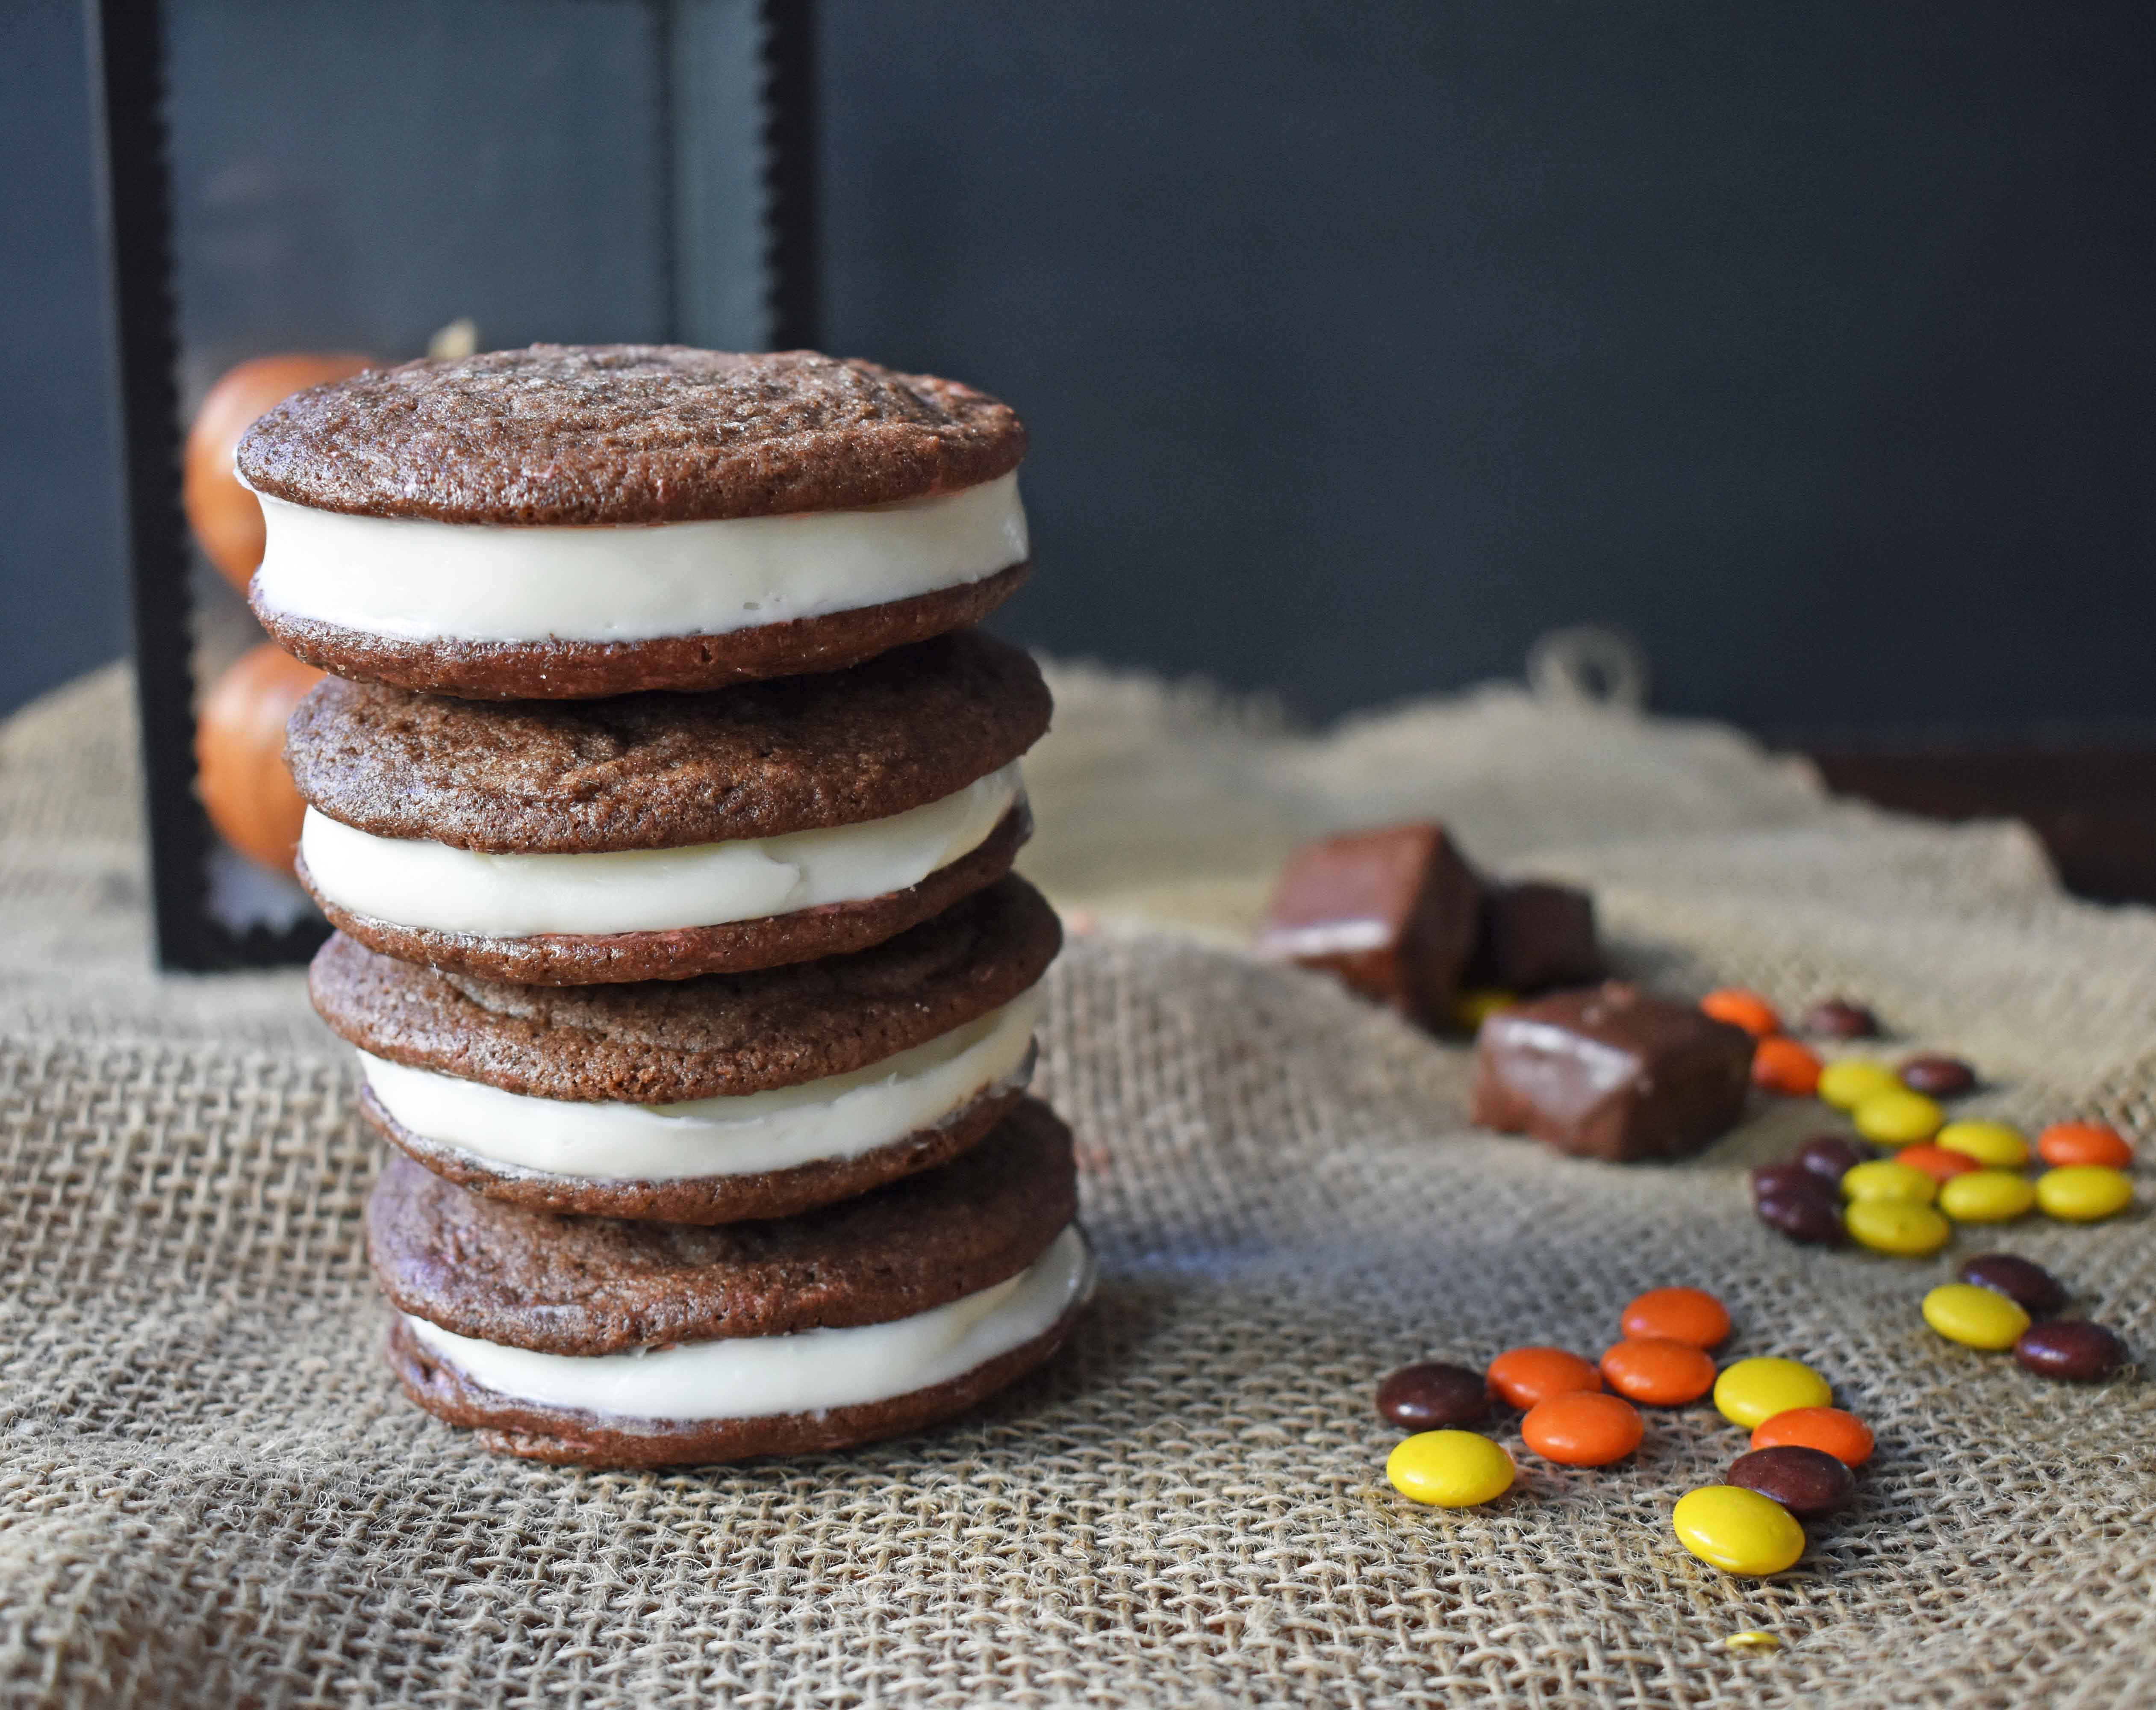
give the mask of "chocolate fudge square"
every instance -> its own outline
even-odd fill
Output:
[[[1342,834],[1305,845],[1292,856],[1274,893],[1258,943],[1260,953],[1332,973],[1351,989],[1433,1027],[1445,1025],[1475,944],[1481,907],[1481,884],[1440,824],[1422,822]]]
[[[1708,1017],[1693,1005],[1654,997],[1626,983],[1609,982],[1518,1004],[1488,1017],[1478,1034],[1471,1119],[1499,1132],[1526,1133],[1571,1153],[1619,1162],[1686,1155],[1699,1150],[1736,1123],[1744,1106],[1754,1041],[1744,1030]]]
[[[1604,971],[1597,936],[1593,897],[1584,890],[1543,881],[1486,885],[1482,899],[1479,937],[1465,983],[1471,987],[1530,994],[1600,980]]]

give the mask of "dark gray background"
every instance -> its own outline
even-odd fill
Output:
[[[963,376],[1010,397],[1035,430],[1027,483],[1042,571],[1004,627],[1050,648],[1272,688],[1315,716],[1512,672],[1538,631],[1584,620],[1630,629],[1653,656],[1658,706],[1784,730],[1933,727],[1971,732],[2156,720],[2147,666],[2156,526],[2155,9],[2141,3],[1486,4],[1169,7],[831,0],[821,30],[829,345]],[[634,8],[493,0],[483,10],[434,5],[434,51],[376,22],[381,94],[423,170],[439,128],[542,140],[541,172],[516,148],[450,195],[378,160],[378,121],[291,80],[264,95],[300,176],[375,186],[371,220],[443,233],[441,252],[362,257],[355,317],[397,284],[406,340],[442,305],[503,338],[644,333],[665,307],[706,338],[746,324],[740,270],[719,264],[656,284],[634,255],[658,193],[728,213],[742,193],[739,78],[724,52],[692,65],[685,117],[716,185],[654,185]],[[27,311],[0,367],[0,501],[7,508],[0,704],[11,704],[118,645],[77,16],[67,0],[22,0],[0,12],[0,288]],[[238,33],[273,71],[357,8],[269,7],[284,35]],[[215,112],[236,53],[198,39],[177,96]],[[459,270],[506,280],[490,303],[431,288]],[[495,32],[502,79],[469,31]]]

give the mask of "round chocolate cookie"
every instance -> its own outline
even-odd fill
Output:
[[[864,952],[736,975],[593,987],[530,986],[492,981],[394,960],[338,933],[315,957],[309,980],[314,1006],[333,1031],[370,1055],[534,1097],[655,1105],[759,1092],[852,1072],[937,1039],[1014,1000],[1038,981],[1060,947],[1060,923],[1040,892],[1013,874],[920,926]]]
[[[957,1413],[1048,1358],[1074,1322],[1086,1290],[1070,1135],[1045,1106],[1026,1100],[979,1146],[950,1164],[797,1218],[716,1228],[557,1216],[482,1198],[397,1158],[386,1168],[366,1211],[368,1253],[377,1281],[401,1316],[390,1337],[391,1359],[407,1391],[421,1407],[479,1432],[487,1447],[558,1462],[635,1467],[827,1450],[907,1431]],[[761,1367],[753,1407],[712,1360],[761,1362],[770,1351],[787,1369],[776,1379]],[[668,1394],[675,1404],[665,1414],[629,1413],[612,1403],[623,1394]],[[906,1345],[895,1356],[875,1334],[894,1326]],[[955,1325],[942,1308],[987,1296]],[[761,1340],[815,1336],[767,1351]]]
[[[960,383],[805,351],[739,354],[673,346],[541,346],[453,359],[415,361],[297,393],[258,419],[239,441],[234,464],[255,492],[318,510],[453,523],[521,526],[657,525],[874,506],[975,485],[1016,469],[1027,449],[1024,429],[1008,404]]]
[[[786,834],[886,818],[942,799],[1018,758],[1048,731],[1052,704],[1037,665],[1024,650],[975,630],[910,645],[842,672],[742,685],[706,695],[644,694],[593,701],[481,704],[371,684],[325,678],[300,702],[288,727],[284,757],[302,796],[321,814],[379,838],[424,839],[485,853],[580,854],[682,846]]]
[[[264,498],[268,547],[249,595],[258,618],[286,650],[336,675],[478,698],[578,698],[829,670],[981,619],[1023,582],[1029,555],[1011,475],[1025,454],[1025,430],[1007,404],[956,383],[803,352],[748,355],[654,346],[537,347],[367,372],[287,398],[248,429],[235,459],[243,480]],[[845,551],[800,531],[681,536],[684,527],[844,517]],[[928,520],[918,507],[974,497]]]
[[[645,870],[596,862],[584,886],[533,909],[510,931],[490,917],[509,887],[531,881],[531,862],[480,863],[480,855],[601,856],[714,845],[865,826],[949,801],[1011,764],[1047,730],[1051,701],[1035,665],[1022,650],[974,631],[911,645],[843,672],[740,686],[706,695],[645,694],[589,702],[483,704],[330,677],[302,701],[289,727],[285,757],[303,797],[332,825],[312,822],[303,834],[298,876],[335,926],[383,953],[462,972],[529,983],[587,984],[742,971],[864,948],[927,918],[1005,873],[1030,828],[1021,796],[1000,785],[998,819],[978,819],[972,846],[931,871],[901,852],[878,894],[831,897],[737,919],[725,883],[762,884],[760,874],[716,873],[719,886],[675,879],[660,927],[619,931],[606,886],[649,886]],[[475,905],[444,883],[400,881],[401,866],[416,859],[462,868]]]

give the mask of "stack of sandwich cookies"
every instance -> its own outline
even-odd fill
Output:
[[[300,876],[336,927],[310,981],[317,1010],[362,1055],[363,1117],[396,1149],[367,1214],[370,1255],[398,1315],[390,1351],[408,1394],[495,1448],[551,1459],[635,1466],[844,1446],[948,1417],[1048,1358],[1091,1287],[1068,1133],[1025,1090],[1057,919],[1010,865],[1029,829],[1018,761],[1048,726],[1049,696],[1025,655],[964,627],[1008,595],[1027,569],[1014,473],[1024,432],[1004,405],[952,383],[799,352],[761,357],[646,347],[536,349],[367,373],[297,397],[255,424],[238,458],[271,520],[253,603],[274,635],[331,673],[293,718],[286,755],[308,804]]]

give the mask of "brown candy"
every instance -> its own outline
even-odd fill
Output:
[[[1935,1054],[1912,1057],[1900,1065],[1897,1073],[1903,1085],[1912,1091],[1933,1098],[1952,1098],[1973,1091],[1977,1083],[1977,1074],[1970,1066],[1958,1059]]]
[[[2064,1285],[2042,1267],[2019,1256],[2001,1253],[1974,1255],[1962,1263],[1957,1274],[1960,1281],[1994,1290],[2015,1301],[2034,1317],[2046,1317],[2060,1311],[2069,1297]]]
[[[1481,912],[1481,884],[1439,824],[1417,823],[1339,834],[1296,850],[1275,890],[1256,946],[1261,953],[1331,972],[1353,989],[1433,1027],[1445,1024],[1476,938]]]
[[[2086,1321],[2056,1320],[2030,1326],[2014,1345],[2015,1358],[2025,1369],[2042,1376],[2076,1382],[2098,1381],[2123,1370],[2133,1363],[2131,1353],[2121,1338],[2105,1326]]]
[[[1526,1132],[1568,1152],[1615,1161],[1694,1153],[1735,1124],[1743,1109],[1755,1040],[1743,1030],[1712,1019],[1693,1005],[1655,998],[1625,983],[1610,982],[1515,1005],[1487,1017],[1478,1036],[1471,1118],[1500,1132]]]
[[[1784,1445],[1756,1450],[1738,1457],[1728,1468],[1725,1482],[1757,1491],[1800,1518],[1828,1512],[1846,1502],[1854,1493],[1855,1480],[1848,1466],[1833,1456],[1812,1447]]]
[[[1759,1199],[1754,1210],[1759,1220],[1799,1244],[1838,1246],[1845,1245],[1848,1237],[1838,1204],[1827,1194],[1803,1192]]]
[[[1851,1168],[1865,1161],[1867,1156],[1849,1140],[1837,1134],[1818,1135],[1803,1143],[1794,1155],[1794,1161],[1821,1177],[1828,1183],[1837,1187],[1842,1176]]]
[[[1838,1178],[1830,1180],[1798,1160],[1791,1159],[1754,1167],[1748,1173],[1748,1181],[1755,1202],[1764,1199],[1804,1196],[1816,1197],[1835,1203]]]
[[[1800,1022],[1801,1030],[1810,1035],[1840,1039],[1874,1037],[1881,1031],[1876,1016],[1867,1007],[1837,998],[1818,1004],[1807,1012]]]
[[[1409,1365],[1389,1374],[1378,1387],[1376,1400],[1378,1411],[1390,1422],[1413,1431],[1471,1426],[1486,1418],[1493,1404],[1484,1373],[1450,1363],[1432,1362]]]
[[[1547,881],[1528,881],[1487,886],[1483,895],[1477,942],[1465,983],[1468,986],[1530,995],[1560,987],[1587,984],[1600,978],[1604,972],[1591,896],[1584,891]]]

